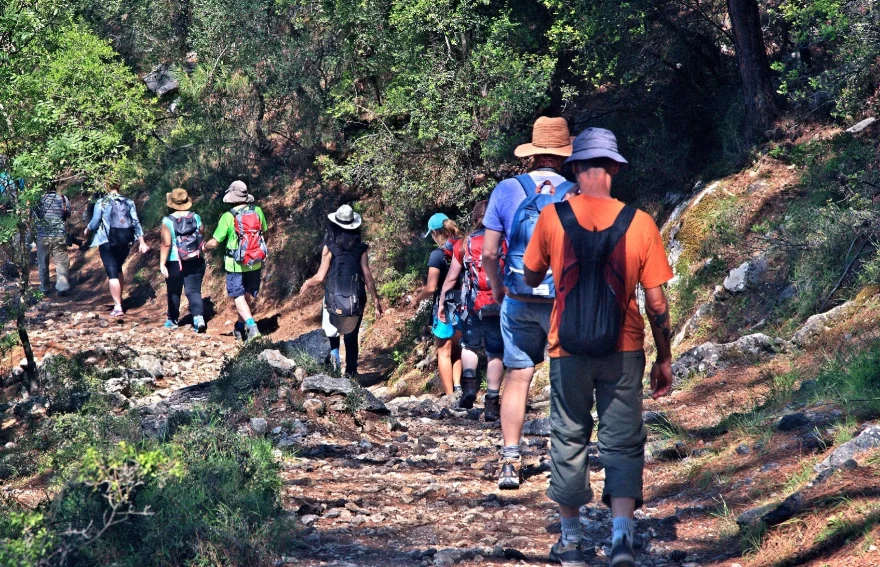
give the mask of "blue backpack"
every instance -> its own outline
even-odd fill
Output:
[[[560,202],[575,184],[565,181],[547,193],[542,192],[543,187],[548,184],[553,187],[552,183],[546,180],[539,189],[530,175],[524,174],[515,177],[524,191],[526,196],[514,214],[506,259],[504,284],[509,294],[521,296],[533,296],[537,298],[555,299],[555,287],[553,282],[552,271],[548,271],[542,284],[535,288],[526,285],[523,279],[524,271],[523,257],[533,233],[541,211],[545,206]]]

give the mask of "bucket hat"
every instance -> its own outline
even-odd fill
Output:
[[[362,217],[357,213],[348,205],[343,205],[338,208],[336,212],[328,215],[328,219],[335,224],[345,229],[353,230],[359,227],[362,223]]]
[[[254,199],[253,195],[249,194],[247,186],[243,181],[237,180],[230,184],[225,193],[223,200],[224,203],[235,204],[252,203]]]
[[[175,210],[182,211],[189,210],[192,206],[192,202],[189,198],[186,190],[181,188],[176,188],[166,194],[166,203],[167,207]]]
[[[442,213],[436,213],[431,216],[428,222],[428,228],[427,232],[423,236],[423,238],[427,238],[434,230],[438,230],[442,229],[446,220],[450,220],[448,216]]]
[[[615,135],[609,130],[602,128],[588,128],[582,132],[574,139],[573,146],[573,151],[570,157],[566,159],[565,163],[587,160],[603,157],[607,157],[621,164],[628,164],[627,160],[618,153],[617,141]]]
[[[539,117],[533,126],[532,139],[530,143],[522,144],[515,149],[514,155],[518,157],[526,157],[536,155],[554,155],[568,157],[572,152],[572,141],[567,122],[564,118]]]

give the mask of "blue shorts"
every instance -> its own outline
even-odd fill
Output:
[[[237,273],[227,272],[226,277],[226,287],[228,296],[232,298],[237,298],[248,294],[255,298],[257,297],[260,288],[261,268],[250,272]]]
[[[544,361],[553,304],[521,301],[507,296],[502,303],[500,320],[504,347],[503,361],[505,366],[512,369],[531,368]]]
[[[462,347],[468,350],[475,352],[479,350],[485,345],[486,355],[490,358],[502,358],[504,351],[504,342],[502,336],[500,320],[500,316],[493,316],[487,317],[481,320],[475,315],[470,315],[464,323],[462,327],[463,331],[461,342]]]

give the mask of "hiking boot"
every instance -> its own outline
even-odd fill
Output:
[[[167,319],[163,326],[163,328],[169,330],[173,330],[178,329],[178,323],[175,321],[171,319]]]
[[[471,409],[473,406],[477,396],[478,385],[476,376],[467,375],[463,375],[461,381],[462,391],[462,395],[459,401],[459,407],[466,409]]]
[[[246,341],[249,342],[259,338],[262,336],[256,324],[247,327],[247,336]]]
[[[233,330],[233,335],[236,341],[240,342],[244,342],[245,338],[245,329],[244,324],[240,325],[236,323]]]
[[[520,470],[521,466],[521,458],[515,459],[503,459],[498,483],[499,489],[516,489],[520,488],[521,478]]]
[[[201,316],[196,316],[193,320],[193,326],[194,332],[199,333],[204,333],[207,327],[203,317]]]
[[[582,547],[580,543],[565,543],[561,537],[552,547],[549,554],[549,559],[559,563],[565,567],[583,567],[585,564],[582,551]]]
[[[609,567],[635,567],[634,554],[632,547],[632,542],[626,537],[624,537],[613,544],[609,563]]]
[[[500,396],[496,395],[489,395],[487,394],[484,399],[484,418],[485,422],[493,422],[498,420],[500,416]]]

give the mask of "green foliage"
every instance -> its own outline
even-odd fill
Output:
[[[240,408],[256,389],[269,384],[273,378],[272,366],[257,357],[267,346],[266,342],[257,340],[249,342],[241,348],[235,357],[226,361],[222,368],[212,395],[212,401],[235,408]]]
[[[846,349],[828,357],[817,378],[819,387],[814,394],[817,398],[834,400],[847,410],[847,414],[860,419],[880,415],[880,401],[874,394],[880,387],[880,342],[875,341],[865,344],[859,344],[857,348]]]

